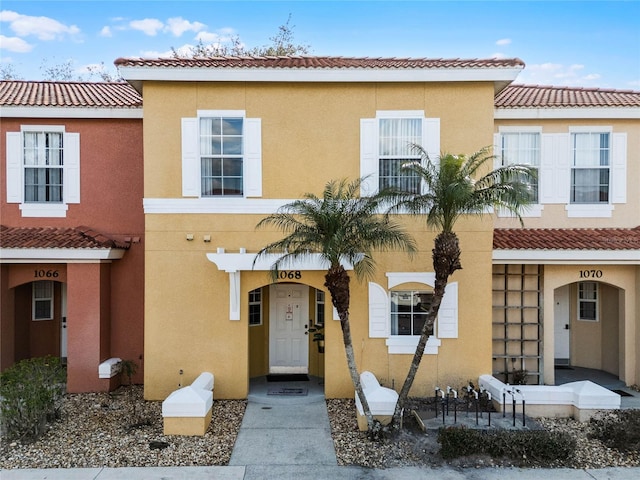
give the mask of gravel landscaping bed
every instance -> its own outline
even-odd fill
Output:
[[[0,468],[8,469],[23,468],[126,467],[140,466],[208,466],[228,464],[246,406],[246,400],[214,400],[213,422],[203,437],[164,436],[162,432],[161,402],[145,402],[142,397],[142,386],[124,387],[112,393],[70,394],[65,397],[61,418],[50,425],[46,433],[35,442],[3,441],[0,450]],[[339,464],[381,468],[404,466],[436,466],[445,464],[461,467],[511,466],[519,463],[482,456],[466,457],[446,462],[438,455],[439,447],[435,432],[423,433],[411,417],[406,417],[404,428],[396,437],[375,442],[368,440],[366,433],[358,430],[353,399],[329,399],[327,404],[333,439]],[[565,463],[545,466],[550,467],[595,468],[618,466],[640,466],[640,456],[638,452],[627,454],[608,448],[598,441],[587,438],[589,424],[563,419],[541,419],[540,423],[548,430],[568,432],[578,440],[578,448],[575,455]]]

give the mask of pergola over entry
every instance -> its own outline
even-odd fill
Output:
[[[229,273],[229,290],[230,320],[240,320],[240,275],[242,271],[270,271],[274,264],[282,255],[276,254],[269,254],[258,257],[256,253],[246,253],[245,249],[241,248],[239,253],[225,253],[224,248],[218,248],[216,253],[207,253],[207,259],[216,265],[218,269]],[[284,264],[288,269],[306,271],[326,271],[329,267],[328,262],[319,254],[308,254],[304,258],[290,259]],[[353,270],[353,265],[343,260],[342,265],[347,270]]]

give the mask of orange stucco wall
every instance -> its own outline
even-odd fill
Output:
[[[353,178],[360,176],[360,118],[375,118],[377,110],[424,110],[426,117],[440,119],[440,149],[456,153],[470,153],[493,142],[493,83],[326,84],[260,83],[145,82],[145,199],[181,199],[181,117],[195,117],[198,110],[245,110],[247,118],[262,119],[262,199],[296,199],[306,192],[320,194],[329,179]],[[145,244],[145,398],[163,399],[180,384],[190,382],[202,371],[211,371],[216,377],[216,398],[245,398],[250,372],[260,371],[249,352],[250,338],[246,308],[241,308],[240,321],[229,321],[229,274],[219,269],[205,257],[219,246],[236,253],[241,247],[253,253],[282,234],[271,229],[255,230],[263,214],[155,213],[146,214]],[[461,384],[491,370],[491,276],[492,220],[489,216],[483,219],[462,219],[458,226],[464,268],[450,280],[459,282],[459,339],[444,339],[438,354],[425,356],[414,386],[414,394],[430,392],[434,385]],[[368,338],[368,284],[352,279],[351,327],[359,370],[372,370],[385,384],[399,387],[411,360],[411,355],[389,355],[384,339]],[[419,252],[413,260],[399,251],[376,255],[377,269],[373,281],[387,288],[385,272],[432,271],[431,253],[434,235],[419,219],[402,219],[418,242]],[[324,356],[325,392],[328,397],[352,397],[353,389],[347,369],[340,325],[328,315],[325,329],[326,343]],[[267,272],[242,271],[240,300],[245,303],[250,290],[269,284]],[[324,272],[304,270],[301,283],[324,290]],[[210,243],[203,240],[205,235],[211,235]]]

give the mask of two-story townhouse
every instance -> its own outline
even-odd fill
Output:
[[[269,279],[270,260],[254,263],[257,251],[282,233],[254,228],[262,218],[307,192],[320,194],[327,180],[368,176],[368,190],[399,181],[399,165],[414,157],[410,143],[422,144],[434,158],[442,151],[466,154],[492,144],[494,128],[494,96],[517,77],[524,65],[519,59],[466,60],[392,59],[326,57],[229,57],[198,59],[119,59],[115,62],[124,78],[144,95],[145,328],[145,397],[160,400],[204,371],[214,373],[217,398],[246,398],[251,378],[271,373],[302,372],[323,377],[327,397],[351,397],[354,391],[347,369],[339,324],[324,284],[325,265],[313,260],[290,266],[275,283]],[[419,305],[430,297],[434,279],[431,255],[434,235],[419,218],[400,218],[419,243],[419,254],[412,260],[403,252],[378,254],[376,275],[369,282],[352,281],[350,315],[358,369],[372,371],[385,384],[398,386],[406,376],[418,338],[414,334],[424,320]],[[414,389],[416,394],[429,394],[435,385],[461,385],[491,370],[491,285],[493,221],[489,217],[464,219],[458,225],[464,269],[452,276],[435,329],[429,341]],[[309,327],[323,326],[327,344],[322,354],[310,340]]]
[[[118,383],[108,374],[99,379],[99,365],[112,357],[135,361],[140,371],[136,381],[142,380],[143,338],[144,218],[141,199],[143,194],[142,145],[142,97],[127,83],[112,83],[2,81],[0,85],[1,127],[0,238],[0,368],[5,369],[20,359],[48,355],[60,356],[67,365],[67,391],[104,391]]]
[[[493,341],[493,371],[496,376],[512,380],[510,373],[526,370],[529,383],[555,384],[555,368],[583,367],[611,372],[629,385],[640,383],[640,191],[637,180],[640,175],[640,92],[627,91],[511,85],[497,95],[495,105],[495,151],[498,163],[527,163],[538,169],[538,181],[532,193],[535,203],[526,214],[524,230],[514,220],[498,213],[495,223],[493,262],[494,308]]]

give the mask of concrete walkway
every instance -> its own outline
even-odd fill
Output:
[[[411,467],[380,469],[338,466],[333,445],[322,385],[313,377],[309,382],[287,382],[286,388],[306,388],[306,395],[269,395],[269,389],[277,389],[283,385],[269,383],[263,378],[252,381],[248,404],[232,455],[229,466],[188,467],[103,468],[27,470],[0,470],[0,480],[224,480],[295,480],[311,478],[318,480],[415,480],[436,478],[440,480],[519,480],[628,480],[640,478],[640,468],[572,469],[535,469],[501,468],[461,469],[448,467],[430,468]]]
[[[317,465],[338,466],[333,444],[322,384],[319,379],[312,377],[309,381],[278,383],[269,383],[263,377],[252,380],[248,403],[230,461],[229,465],[259,465],[264,466]],[[283,390],[287,392],[301,391],[302,395],[273,395],[268,392]]]

